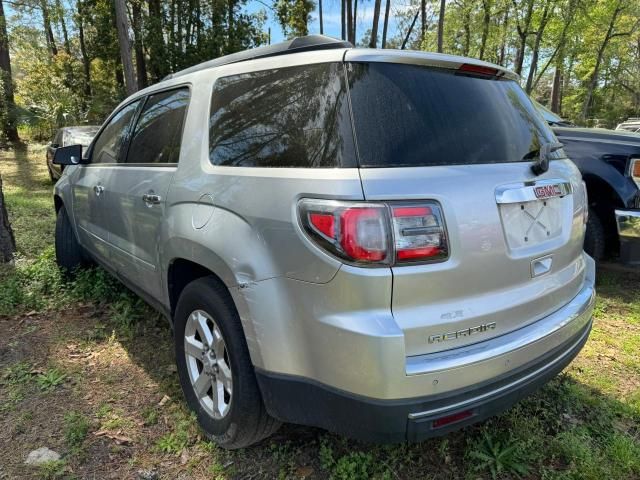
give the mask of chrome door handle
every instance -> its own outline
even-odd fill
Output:
[[[154,194],[143,194],[142,196],[142,200],[149,206],[156,204],[159,204],[161,201],[161,196]]]
[[[95,185],[93,188],[94,192],[96,196],[100,196],[104,191],[104,186],[100,185]]]

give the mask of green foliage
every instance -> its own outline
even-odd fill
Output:
[[[67,444],[71,449],[79,449],[82,445],[88,433],[90,424],[88,419],[81,413],[77,412],[68,412],[64,418],[64,433]]]
[[[520,460],[518,453],[518,445],[514,442],[503,443],[494,439],[488,432],[485,432],[482,442],[468,454],[470,458],[478,462],[476,466],[476,470],[488,470],[494,479],[506,473],[520,477],[528,473],[529,467]]]
[[[42,391],[49,392],[53,390],[64,382],[67,377],[66,374],[57,368],[51,368],[40,374],[36,378],[36,382]]]
[[[39,465],[38,468],[39,478],[43,480],[55,480],[63,478],[66,476],[67,469],[66,464],[63,460],[52,460]]]
[[[275,0],[274,5],[275,11],[279,22],[283,30],[288,37],[293,37],[308,35],[308,24],[311,17],[311,13],[315,7],[315,2],[312,0]]]

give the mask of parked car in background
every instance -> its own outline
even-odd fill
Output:
[[[627,120],[617,125],[616,130],[622,130],[635,133],[640,133],[640,118],[636,117],[632,117]]]
[[[579,168],[587,188],[589,203],[589,217],[585,239],[585,250],[598,261],[604,257],[619,256],[620,261],[629,265],[640,265],[640,134],[620,129],[615,130],[579,128],[573,126],[548,109],[539,107],[539,111],[547,122],[551,126],[559,141],[564,144],[564,150]]]
[[[595,263],[582,251],[588,201],[581,176],[518,83],[518,76],[502,67],[469,58],[399,50],[354,49],[349,43],[320,36],[310,36],[227,56],[189,68],[127,98],[107,120],[83,159],[80,145],[57,150],[55,160],[70,166],[55,187],[57,264],[71,272],[89,255],[172,319],[178,375],[187,402],[206,433],[224,448],[239,448],[267,438],[283,421],[321,427],[353,437],[384,442],[419,441],[489,418],[540,387],[572,361],[589,337],[595,294]]]
[[[53,160],[56,150],[60,147],[77,144],[82,145],[86,150],[101,126],[89,125],[91,126],[77,126],[65,127],[58,129],[52,141],[48,146],[46,152],[46,158],[47,166],[51,180],[55,181],[60,178],[63,166],[54,164]]]

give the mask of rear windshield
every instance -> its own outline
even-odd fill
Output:
[[[498,163],[522,161],[531,152],[539,149],[541,144],[552,141],[552,133],[536,111],[530,100],[515,81],[481,78],[425,67],[383,63],[352,63],[347,66],[355,130],[361,167],[396,167]],[[525,160],[531,161],[531,155]]]

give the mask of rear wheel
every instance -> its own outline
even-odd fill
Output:
[[[78,241],[65,208],[61,207],[57,214],[55,233],[55,244],[56,262],[60,269],[68,276],[72,275],[77,269],[83,267],[85,258],[83,249]]]
[[[584,249],[593,259],[597,261],[601,260],[604,255],[606,242],[605,230],[602,221],[596,212],[596,211],[591,208],[589,210],[589,215],[586,230],[584,244]]]
[[[185,287],[179,299],[174,318],[174,328],[176,359],[180,381],[187,403],[196,414],[200,425],[210,438],[224,448],[232,449],[245,447],[257,442],[270,435],[279,427],[279,422],[268,415],[263,404],[237,311],[227,291],[212,277],[205,277],[194,281]]]

